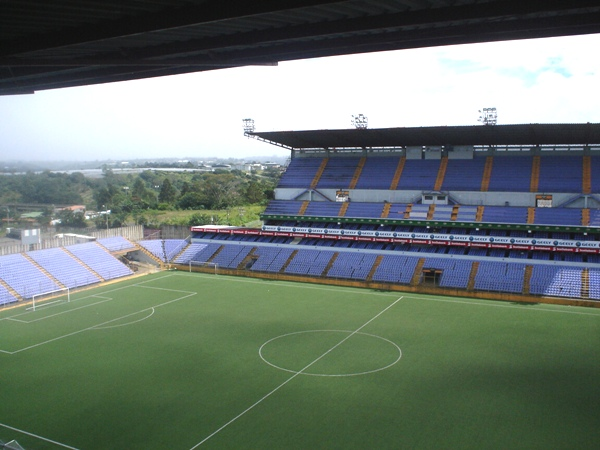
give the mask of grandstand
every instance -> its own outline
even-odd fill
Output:
[[[217,247],[212,256],[185,252],[177,263],[218,261],[225,273],[402,290],[491,297],[525,301],[573,302],[597,305],[600,235],[598,224],[600,197],[595,189],[600,178],[600,146],[589,142],[600,142],[598,124],[573,125],[501,126],[486,129],[485,143],[475,127],[373,130],[373,143],[386,136],[387,146],[368,146],[369,136],[335,130],[344,147],[332,148],[318,143],[333,138],[325,131],[307,137],[306,132],[256,133],[250,135],[291,149],[291,160],[263,216],[264,224],[261,230],[192,227],[193,246],[208,242]],[[217,257],[216,255],[240,255],[239,259]],[[355,137],[358,146],[347,146]],[[404,141],[422,145],[400,145]]]
[[[600,127],[595,124],[546,126],[508,131],[502,125],[486,131],[485,145],[471,127],[377,130],[377,140],[383,134],[392,140],[384,147],[362,146],[331,149],[317,147],[318,137],[302,139],[310,148],[291,148],[291,160],[262,216],[264,223],[261,229],[195,226],[187,239],[160,239],[131,241],[117,235],[93,242],[0,257],[0,304],[8,304],[65,288],[73,289],[132,275],[132,271],[118,259],[119,254],[160,267],[213,272],[288,280],[523,301],[600,305],[600,212],[600,145],[588,143],[600,141]],[[422,146],[389,145],[393,140],[408,141],[422,138]],[[350,129],[342,141],[365,140],[366,130],[355,136]],[[281,145],[294,141],[294,131],[277,136]],[[448,145],[430,145],[448,139]],[[533,134],[538,144],[529,144]],[[271,132],[268,140],[278,142]],[[472,146],[463,142],[472,138]]]

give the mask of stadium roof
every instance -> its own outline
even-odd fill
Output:
[[[199,0],[3,0],[0,4],[0,95],[30,93],[39,90],[136,79],[248,65],[272,65],[282,61],[356,53],[468,43],[596,33],[600,32],[600,5],[597,0],[579,0],[561,1],[539,0],[515,2],[504,0],[350,0],[343,1],[305,0],[218,1]]]
[[[600,123],[586,123],[584,124],[527,124],[505,125],[453,126],[373,129],[350,129],[270,132],[251,132],[246,134],[272,144],[291,149],[371,148],[401,147],[408,146],[509,145],[523,146],[552,145],[577,145],[600,144]]]

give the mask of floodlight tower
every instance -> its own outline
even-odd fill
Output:
[[[250,133],[254,132],[255,129],[254,120],[250,118],[245,118],[247,119],[243,119],[244,127],[244,134],[247,135]]]
[[[479,122],[482,122],[483,125],[496,125],[497,123],[497,109],[494,107],[490,108],[482,108],[484,109],[478,111],[480,115],[478,119]]]
[[[359,114],[355,116],[353,114],[352,119],[351,124],[357,129],[367,129],[368,127],[368,119],[365,115],[361,114]]]

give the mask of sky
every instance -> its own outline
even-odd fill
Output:
[[[352,115],[364,114],[370,128],[459,125],[478,125],[479,109],[497,107],[498,124],[600,122],[600,59],[594,56],[600,45],[600,34],[592,35],[450,46],[322,58],[281,63],[277,66],[255,66],[149,79],[36,92],[32,95],[0,96],[0,160],[43,161],[92,161],[144,159],[150,160],[168,157],[207,159],[217,157],[246,158],[276,155],[284,158],[290,151],[243,136],[243,118],[253,118],[256,131],[274,131],[352,128]]]

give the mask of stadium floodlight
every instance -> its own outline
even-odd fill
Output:
[[[254,120],[250,118],[245,118],[247,119],[243,119],[244,127],[244,134],[248,134],[249,133],[254,132],[255,129]]]
[[[494,107],[490,108],[484,108],[481,110],[479,110],[480,117],[479,115],[478,121],[483,123],[485,125],[496,125],[497,123],[497,109]]]
[[[363,114],[360,114],[356,115],[352,115],[352,120],[351,122],[353,126],[357,129],[367,129],[368,127],[368,118]]]

